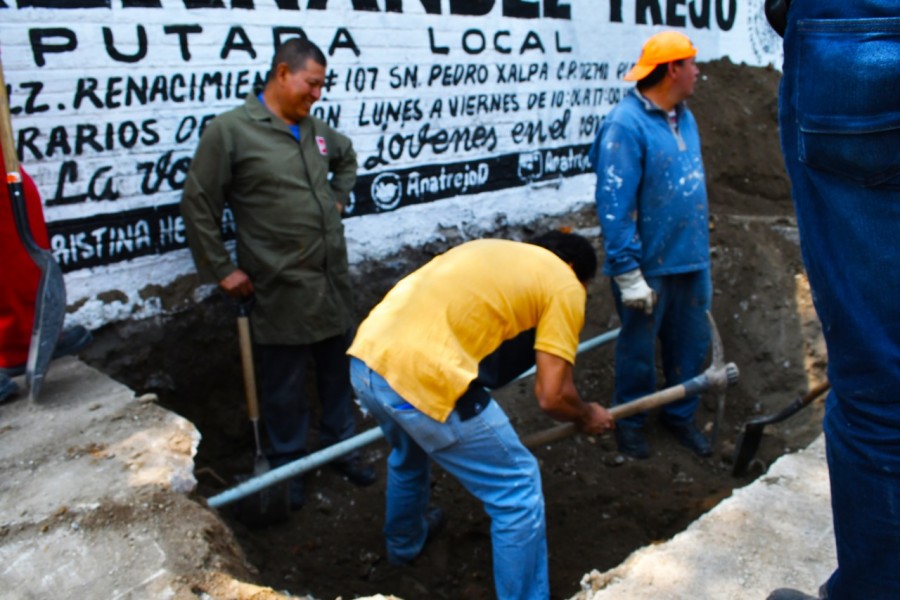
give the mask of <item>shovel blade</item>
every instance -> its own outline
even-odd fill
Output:
[[[270,464],[266,458],[262,455],[258,454],[255,459],[254,467],[253,472],[253,476],[256,477],[264,474],[271,470]]]
[[[66,293],[62,271],[58,264],[46,250],[38,257],[34,257],[42,272],[36,300],[35,317],[26,368],[26,380],[31,400],[37,400],[57,343],[64,326],[66,301]]]
[[[232,504],[231,514],[237,520],[250,527],[264,527],[274,525],[286,521],[290,515],[289,481],[283,481],[244,497]],[[238,477],[238,483],[246,481],[249,477]],[[254,473],[255,476],[263,473]]]
[[[756,454],[760,445],[765,424],[747,424],[744,431],[739,434],[735,446],[732,473],[735,477],[740,476],[744,473]]]
[[[283,481],[249,495],[239,501],[233,506],[232,516],[249,527],[264,527],[281,523],[288,519],[290,514],[290,494],[289,481]],[[252,477],[238,477],[238,483],[264,475],[271,470],[271,466],[261,449],[259,442],[257,423],[254,422],[257,444]]]

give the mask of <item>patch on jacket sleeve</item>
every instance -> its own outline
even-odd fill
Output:
[[[319,149],[321,155],[328,155],[327,146],[325,138],[321,136],[316,136],[315,139]]]

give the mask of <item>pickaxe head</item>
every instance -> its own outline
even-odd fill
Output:
[[[721,391],[736,384],[739,379],[739,371],[737,367],[733,362],[725,363],[723,345],[715,322],[710,311],[706,312],[710,328],[712,351],[712,362],[704,374],[709,378],[710,384],[710,389],[717,391]]]
[[[709,383],[710,390],[716,392],[717,402],[717,409],[711,441],[713,446],[717,443],[720,430],[724,419],[725,389],[736,384],[739,379],[739,370],[734,363],[725,363],[723,345],[716,325],[710,311],[706,312],[710,327],[712,350],[712,363],[704,374]]]

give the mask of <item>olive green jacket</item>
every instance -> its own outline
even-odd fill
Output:
[[[219,282],[240,267],[251,279],[257,300],[251,315],[255,342],[266,344],[308,344],[346,332],[355,324],[343,226],[335,201],[346,204],[356,180],[357,159],[350,140],[311,116],[301,120],[299,143],[286,124],[264,106],[255,93],[248,95],[245,104],[216,117],[203,133],[188,174],[181,205],[188,241],[198,271],[204,280]],[[220,230],[225,206],[231,208],[236,228],[237,265],[227,250]]]

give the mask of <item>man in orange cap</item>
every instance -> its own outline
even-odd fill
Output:
[[[597,176],[596,201],[605,249],[604,273],[610,277],[613,295],[622,325],[616,348],[616,379],[613,405],[618,405],[656,391],[655,340],[661,341],[663,369],[667,385],[675,385],[700,374],[708,347],[710,333],[705,313],[710,308],[711,295],[707,196],[697,123],[683,101],[692,96],[699,71],[695,63],[696,49],[686,35],[670,30],[653,35],[645,44],[637,62],[624,78],[638,83],[606,117],[589,154]],[[693,423],[699,397],[693,396],[663,408],[662,422],[682,444],[704,458],[712,454],[709,442]],[[635,458],[647,458],[650,453],[641,428],[646,415],[637,415],[618,422],[616,436],[620,452]]]

